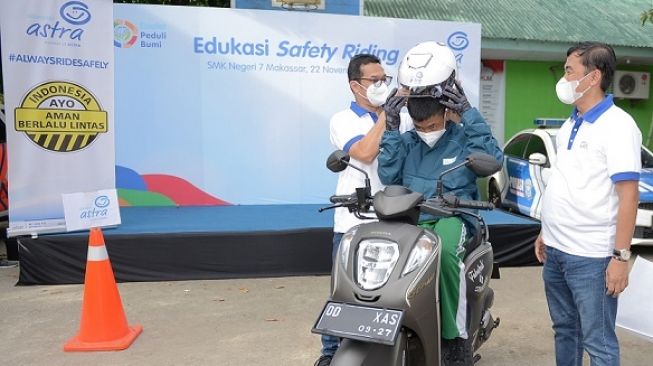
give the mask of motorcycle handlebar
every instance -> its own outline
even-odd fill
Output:
[[[491,203],[489,202],[470,200],[464,200],[462,199],[458,201],[458,207],[465,208],[477,209],[486,210],[492,210],[496,207]]]
[[[466,208],[473,209],[490,210],[494,209],[494,205],[491,203],[482,201],[461,199],[453,195],[445,195],[442,199],[447,206],[453,208]]]
[[[336,203],[351,203],[352,201],[355,197],[352,195],[334,195],[330,197],[330,202],[335,204]]]
[[[427,203],[423,203],[425,204],[420,205],[420,210],[425,213],[427,213],[436,216],[449,216],[453,215],[453,212],[442,206],[438,205],[430,205]]]

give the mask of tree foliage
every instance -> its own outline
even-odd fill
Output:
[[[640,18],[643,27],[645,25],[647,21],[651,23],[653,23],[653,8],[650,9],[641,13]]]
[[[123,3],[146,4],[171,5],[194,6],[217,7],[230,7],[230,0],[114,0],[113,3]]]

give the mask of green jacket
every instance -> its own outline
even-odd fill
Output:
[[[446,131],[437,143],[431,148],[423,142],[414,130],[401,134],[397,131],[385,131],[380,145],[381,151],[378,160],[378,172],[381,182],[386,185],[402,185],[414,191],[423,193],[426,198],[432,198],[435,194],[437,177],[444,171],[462,162],[472,152],[483,152],[495,157],[499,163],[503,164],[503,154],[492,134],[489,126],[476,108],[472,108],[463,114],[461,122],[457,124],[451,121],[446,122]],[[480,199],[476,183],[477,176],[469,169],[461,168],[444,176],[443,181],[444,193],[452,193],[463,199]]]

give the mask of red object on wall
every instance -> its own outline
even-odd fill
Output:
[[[496,73],[497,72],[502,72],[504,69],[504,60],[482,60],[482,64],[487,67],[491,69]]]
[[[8,191],[7,168],[7,164],[6,143],[1,143],[0,154],[1,154],[0,159],[0,211],[8,210]]]

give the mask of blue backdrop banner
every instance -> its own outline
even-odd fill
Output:
[[[395,75],[402,56],[409,48],[422,41],[434,40],[446,43],[455,51],[463,84],[473,105],[478,105],[481,27],[477,24],[393,19],[299,12],[117,4],[114,8],[114,40],[116,67],[116,162],[118,166],[117,183],[122,200],[133,205],[156,201],[162,204],[283,204],[324,203],[335,189],[336,176],[325,168],[325,160],[333,148],[329,141],[329,118],[337,111],[348,108],[353,98],[347,80],[347,65],[352,56],[359,53],[373,53],[381,59],[388,75]],[[159,194],[152,200],[139,200],[137,193]]]

